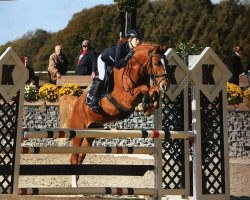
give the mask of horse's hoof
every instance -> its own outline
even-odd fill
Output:
[[[155,103],[154,101],[153,107],[156,109],[160,108],[159,107],[159,105],[157,101]]]
[[[148,105],[144,103],[142,103],[142,111],[145,112],[146,112]]]
[[[143,111],[142,104],[141,102],[136,108],[137,112],[142,112]]]
[[[76,175],[72,175],[72,188],[74,188],[78,187],[77,183],[77,179]]]
[[[153,103],[154,104],[151,100],[149,103],[149,107],[153,107]]]

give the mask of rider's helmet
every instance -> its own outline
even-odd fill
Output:
[[[131,30],[126,34],[126,38],[135,38],[142,39],[142,34],[137,30]]]

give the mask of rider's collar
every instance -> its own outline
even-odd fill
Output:
[[[128,43],[129,50],[132,50],[134,47],[131,42],[130,40]]]

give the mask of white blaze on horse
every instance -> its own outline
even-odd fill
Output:
[[[134,48],[134,54],[126,66],[120,69],[114,68],[113,72],[114,82],[114,86],[112,92],[111,92],[99,100],[101,111],[97,113],[91,110],[91,109],[86,103],[86,99],[87,93],[83,93],[79,98],[72,96],[63,96],[60,100],[60,119],[61,127],[75,129],[84,129],[98,127],[102,126],[103,124],[127,118],[136,110],[142,111],[148,115],[152,114],[154,110],[158,107],[158,100],[154,97],[159,97],[159,93],[167,91],[169,84],[169,80],[166,73],[167,62],[164,56],[167,47],[154,44],[144,43]],[[86,147],[91,146],[93,141],[96,138],[73,138],[73,147],[80,147],[78,146]],[[86,155],[87,154],[71,154],[71,164],[75,165],[82,163]],[[77,180],[75,176],[72,180],[72,186],[77,186],[76,182]],[[141,106],[137,107],[142,102]]]

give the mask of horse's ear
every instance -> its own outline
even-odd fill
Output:
[[[169,47],[169,45],[162,45],[164,46],[161,45],[159,49],[162,55],[163,54],[167,51],[167,50]]]

